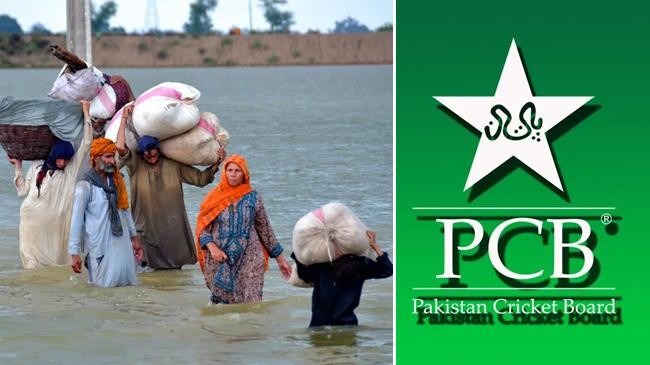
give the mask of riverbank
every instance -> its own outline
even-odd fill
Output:
[[[122,36],[114,35],[93,37],[93,63],[101,67],[193,67],[238,66],[311,65],[388,64],[393,63],[393,32],[379,32],[377,33],[331,34],[308,34],[302,35],[282,34],[233,35],[196,37],[187,35],[169,36]],[[0,68],[36,68],[59,67],[63,64],[49,53],[49,44],[66,45],[64,36],[21,36],[0,34]]]

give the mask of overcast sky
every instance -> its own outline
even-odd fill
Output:
[[[293,11],[295,24],[290,28],[295,31],[304,32],[310,29],[317,29],[323,32],[333,29],[335,23],[351,15],[372,30],[385,23],[393,21],[393,0],[288,0],[288,4],[280,7],[284,10]],[[24,31],[29,31],[35,23],[41,23],[52,32],[64,32],[66,27],[66,0],[0,0],[0,14],[8,14],[16,19]],[[210,13],[214,27],[219,30],[226,31],[235,25],[241,28],[249,28],[249,0],[219,0],[217,8]],[[118,6],[117,13],[111,20],[111,27],[123,26],[127,32],[140,31],[145,29],[148,0],[114,0]],[[189,16],[189,5],[193,0],[156,0],[159,29],[181,31]],[[252,7],[254,29],[261,30],[270,28],[263,17],[263,9],[259,6],[260,0],[250,0]],[[94,0],[96,9],[108,0]]]

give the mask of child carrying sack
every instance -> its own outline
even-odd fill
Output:
[[[293,231],[292,246],[297,259],[303,264],[307,266],[318,263],[332,262],[342,255],[350,254],[366,256],[375,259],[374,251],[369,246],[367,228],[355,214],[346,206],[340,203],[332,202],[302,217],[296,224]]]
[[[226,147],[230,137],[227,131],[221,127],[219,119],[215,114],[209,112],[201,113],[198,125],[184,134],[170,138],[160,143],[161,153],[171,159],[189,165],[212,165],[218,161],[218,151],[220,147]]]

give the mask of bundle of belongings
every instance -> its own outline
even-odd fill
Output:
[[[197,104],[201,94],[196,88],[182,83],[164,82],[151,88],[135,98],[127,81],[119,75],[108,75],[61,47],[54,45],[50,47],[52,54],[66,63],[48,95],[56,100],[17,100],[11,97],[0,97],[0,143],[11,158],[23,160],[38,160],[46,158],[49,150],[57,138],[65,141],[78,142],[81,138],[83,116],[79,101],[84,100],[91,101],[89,113],[97,134],[116,141],[124,106],[134,103],[133,112],[127,123],[126,134],[126,144],[132,151],[137,152],[138,141],[141,136],[151,136],[159,139],[161,153],[169,158],[188,165],[211,165],[218,162],[218,148],[227,146],[230,136],[213,113],[199,111]]]
[[[221,125],[217,116],[212,113],[199,111],[197,103],[201,95],[200,91],[189,85],[176,82],[163,82],[142,93],[133,103],[134,107],[131,117],[127,120],[126,131],[126,139],[127,147],[137,153],[139,139],[143,136],[152,136],[159,140],[161,152],[166,157],[188,165],[210,165],[218,162],[218,148],[227,146],[230,137],[228,133]],[[107,125],[105,137],[112,140],[116,141],[124,109],[122,106],[115,114]]]
[[[367,233],[368,229],[362,221],[346,206],[340,203],[331,202],[307,214],[298,220],[293,230],[292,243],[293,251],[298,261],[307,266],[314,264],[332,262],[341,256],[350,254],[369,257],[376,260],[376,253],[370,248]],[[298,278],[296,267],[294,267],[288,283],[302,288],[308,286],[305,282]]]
[[[64,48],[54,45],[49,48],[54,55],[66,63],[57,77],[48,96],[56,100],[18,100],[11,97],[0,97],[0,143],[7,152],[9,157],[24,160],[36,160],[45,159],[51,147],[57,139],[70,142],[78,142],[81,137],[83,116],[79,101],[84,100],[91,101],[90,116],[100,120],[110,119],[117,109],[134,99],[128,82],[119,76],[108,76]]]
[[[83,116],[82,110],[79,104],[60,100],[22,100],[7,96],[0,98],[0,143],[10,158],[15,158],[21,160],[41,160],[46,158],[51,147],[57,139],[70,142],[78,142],[82,136]]]

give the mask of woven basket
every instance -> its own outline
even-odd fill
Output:
[[[55,138],[48,126],[27,126],[0,124],[0,144],[6,150],[7,154],[10,158],[15,158],[21,160],[42,160],[47,158],[50,149],[54,142]]]

